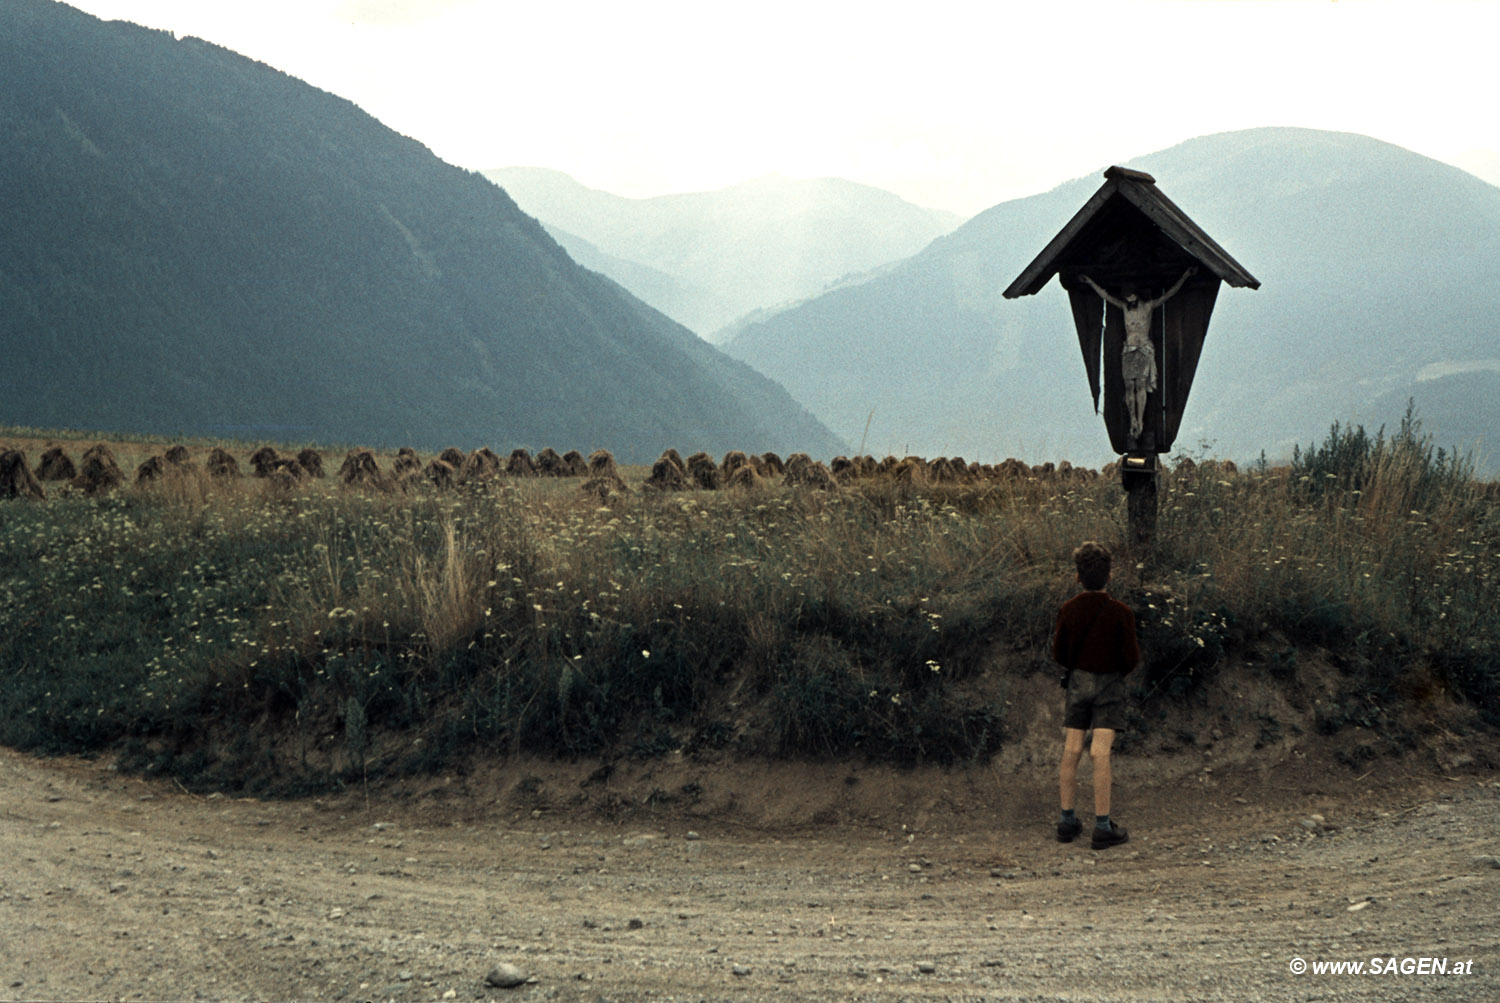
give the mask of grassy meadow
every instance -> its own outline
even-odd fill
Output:
[[[1460,699],[1500,725],[1500,498],[1461,461],[1434,449],[1413,419],[1391,438],[1338,427],[1285,468],[1244,470],[1213,462],[1180,462],[1162,481],[1158,533],[1150,551],[1132,552],[1118,477],[1084,471],[976,468],[966,475],[923,462],[812,487],[772,473],[716,490],[649,490],[647,468],[621,469],[626,492],[584,490],[585,477],[483,476],[443,489],[425,477],[346,486],[330,452],[327,478],[251,477],[248,446],[226,444],[245,476],[209,477],[202,461],[212,443],[189,443],[189,462],[145,484],[127,474],[169,442],[111,442],[126,483],[97,494],[46,482],[47,500],[0,500],[0,743],[44,753],[112,753],[125,768],[170,774],[191,787],[287,794],[456,766],[470,757],[523,751],[565,757],[651,757],[675,751],[798,757],[857,756],[898,763],[981,761],[1021,728],[1004,701],[1008,679],[1050,671],[1047,648],[1055,608],[1075,590],[1070,553],[1083,538],[1101,539],[1117,553],[1113,592],[1137,609],[1147,665],[1132,677],[1144,721],[1223,671],[1253,673],[1278,686],[1295,681],[1299,653],[1321,648],[1351,666],[1347,700],[1322,712],[1319,728],[1377,727],[1401,701]],[[51,440],[44,432],[0,429],[0,449],[24,449],[32,465]],[[95,440],[56,438],[75,458]]]

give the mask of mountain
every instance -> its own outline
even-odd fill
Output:
[[[1221,289],[1176,447],[1239,459],[1279,458],[1324,437],[1335,420],[1395,430],[1409,398],[1437,444],[1469,448],[1482,438],[1480,461],[1492,472],[1500,449],[1500,327],[1493,308],[1500,296],[1500,190],[1452,167],[1363,136],[1299,129],[1265,128],[1198,138],[1126,164],[1152,174],[1161,189],[1263,283],[1259,290]],[[1111,457],[1102,420],[1095,416],[1066,294],[1055,281],[1035,296],[1004,301],[1003,291],[1104,182],[1098,175],[1069,182],[1048,193],[997,205],[877,279],[823,296],[747,327],[725,348],[782,383],[837,433],[866,451],[1104,462]]]
[[[726,356],[604,277],[581,267],[501,190],[482,176],[450,166],[340,98],[207,42],[94,18],[49,0],[8,0],[0,8],[0,321],[0,423],[388,445],[611,448],[622,461],[648,461],[665,448],[837,452],[841,444],[775,384]]]
[[[817,295],[844,277],[908,257],[962,222],[955,214],[915,206],[886,191],[838,179],[797,180],[773,175],[715,191],[630,199],[586,187],[565,174],[549,169],[516,167],[487,171],[485,175],[504,187],[525,211],[535,214],[580,262],[591,253],[611,256],[615,261],[599,258],[599,269],[646,301],[716,342],[722,329],[744,314]],[[670,286],[638,274],[643,266],[651,276],[670,276]]]

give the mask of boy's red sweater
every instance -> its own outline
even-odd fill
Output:
[[[1102,591],[1083,591],[1063,604],[1058,614],[1052,645],[1053,658],[1065,667],[1098,673],[1128,673],[1140,662],[1140,651],[1132,609]]]

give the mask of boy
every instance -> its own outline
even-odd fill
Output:
[[[1093,728],[1091,751],[1096,822],[1090,843],[1095,851],[1127,842],[1128,833],[1110,819],[1112,778],[1110,756],[1115,735],[1124,725],[1125,696],[1124,676],[1138,664],[1140,656],[1134,616],[1129,607],[1108,595],[1104,588],[1110,580],[1111,556],[1106,547],[1088,540],[1073,552],[1078,580],[1085,590],[1065,603],[1059,611],[1052,641],[1052,657],[1068,670],[1065,712],[1065,741],[1060,770],[1061,815],[1056,829],[1059,842],[1071,842],[1083,829],[1074,811],[1078,764],[1083,752],[1087,730]]]

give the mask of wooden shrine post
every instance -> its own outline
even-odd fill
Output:
[[[1119,455],[1132,535],[1138,544],[1149,544],[1156,528],[1157,455],[1170,451],[1178,431],[1221,281],[1235,287],[1259,288],[1260,283],[1159,190],[1150,174],[1115,166],[1104,171],[1105,183],[1003,293],[1007,299],[1037,293],[1056,274],[1068,295],[1097,414],[1102,411],[1113,450]]]

